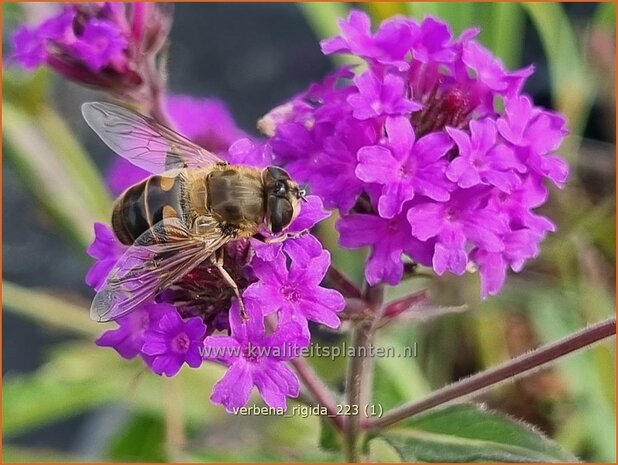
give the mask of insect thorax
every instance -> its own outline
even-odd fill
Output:
[[[209,175],[206,183],[207,187],[207,207],[215,218],[219,221],[239,226],[242,229],[249,228],[256,229],[264,221],[265,209],[264,191],[260,171],[252,168],[233,166],[228,166],[214,171]]]

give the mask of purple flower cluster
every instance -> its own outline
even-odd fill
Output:
[[[155,79],[154,58],[166,40],[171,24],[171,16],[159,5],[143,3],[128,4],[107,2],[93,3],[64,3],[59,13],[36,26],[22,26],[13,33],[13,51],[9,59],[29,70],[45,65],[67,78],[84,84],[96,86],[114,93],[118,96],[138,101],[144,90]]]
[[[561,188],[568,178],[568,166],[555,153],[567,133],[563,116],[533,105],[531,98],[521,93],[523,85],[534,70],[530,67],[512,72],[474,39],[479,30],[470,28],[458,37],[453,37],[447,25],[429,16],[420,23],[400,16],[385,21],[373,33],[368,15],[354,10],[346,20],[340,20],[341,35],[321,42],[324,54],[347,53],[361,58],[367,66],[354,73],[351,68],[342,68],[264,117],[259,126],[267,136],[277,164],[283,165],[299,182],[307,182],[327,207],[340,209],[341,217],[337,224],[341,246],[352,248],[368,246],[372,249],[364,272],[369,285],[385,282],[394,286],[403,278],[404,255],[417,263],[432,267],[439,276],[447,271],[459,275],[476,267],[480,272],[483,297],[500,291],[508,268],[519,271],[527,260],[538,255],[538,245],[555,225],[532,211],[547,200],[546,178]]]
[[[308,322],[312,321],[336,328],[341,323],[337,314],[344,308],[344,298],[337,292],[320,286],[330,263],[330,255],[312,234],[306,233],[280,242],[267,244],[254,239],[233,242],[227,246],[224,265],[241,290],[249,321],[243,322],[232,292],[211,265],[201,265],[158,296],[155,302],[148,302],[137,310],[117,320],[118,328],[106,332],[96,341],[99,346],[113,347],[124,359],[140,356],[149,368],[159,375],[174,376],[184,363],[196,369],[206,359],[229,367],[225,375],[215,386],[211,398],[214,403],[223,404],[228,411],[245,405],[254,385],[268,405],[277,408],[286,408],[286,397],[296,397],[299,392],[298,379],[283,362],[299,355],[310,339]],[[177,96],[168,99],[168,110],[180,132],[233,163],[262,167],[272,163],[272,155],[268,145],[248,138],[237,128],[224,105],[219,101]],[[87,251],[96,261],[87,276],[87,283],[97,290],[101,289],[110,271],[126,250],[107,225],[95,224],[95,241]],[[308,196],[299,216],[287,230],[293,234],[306,231],[329,215],[318,196]],[[117,164],[112,168],[110,180],[112,188],[118,192],[148,175],[128,164]]]

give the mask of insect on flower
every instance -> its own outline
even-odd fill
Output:
[[[94,298],[91,308],[91,318],[101,322],[114,320],[128,314],[155,297],[202,263],[210,263],[234,292],[238,300],[242,317],[247,318],[237,284],[224,267],[224,246],[238,239],[253,237],[268,242],[281,241],[288,237],[286,230],[299,213],[305,190],[294,182],[284,170],[273,165],[262,169],[239,165],[231,165],[172,130],[146,117],[120,106],[108,103],[93,102],[84,104],[81,109],[85,120],[109,147],[124,158],[153,175],[129,188],[115,202],[112,215],[112,228],[119,241],[130,246],[111,270],[103,287]],[[267,238],[260,233],[264,226],[273,236]]]

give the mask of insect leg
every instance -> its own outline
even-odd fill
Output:
[[[212,263],[218,270],[222,277],[226,282],[230,286],[234,292],[237,298],[239,306],[241,317],[244,321],[248,321],[249,318],[245,310],[244,304],[237,285],[233,279],[225,269],[223,265],[223,259],[224,249],[222,248],[217,250],[211,258]]]
[[[298,238],[302,236],[308,232],[308,230],[304,230],[297,233],[283,233],[277,236],[273,237],[267,237],[259,233],[256,234],[252,237],[264,243],[268,244],[279,243],[284,241],[288,239],[294,239]]]

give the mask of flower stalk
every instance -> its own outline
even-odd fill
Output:
[[[386,413],[380,418],[364,422],[363,426],[370,431],[380,430],[418,414],[451,401],[474,394],[508,380],[513,380],[529,374],[545,365],[573,352],[615,335],[616,331],[616,318],[613,317],[581,330],[560,340],[515,358],[495,367],[454,383],[436,391],[423,399],[405,404]]]
[[[304,358],[291,359],[290,363],[304,386],[318,405],[326,407],[327,415],[339,432],[344,430],[343,417],[339,416],[337,410],[335,402],[327,387],[309,364]]]
[[[344,429],[344,448],[347,460],[351,462],[358,462],[360,458],[358,449],[359,437],[361,430],[361,417],[364,413],[365,406],[370,402],[373,376],[373,361],[371,357],[367,356],[369,347],[373,342],[375,331],[377,327],[377,322],[382,318],[384,289],[382,284],[374,287],[367,285],[363,293],[364,300],[367,307],[367,313],[371,317],[357,322],[352,332],[351,342],[357,356],[350,358],[346,380],[346,403],[350,410],[350,415],[346,417]]]

